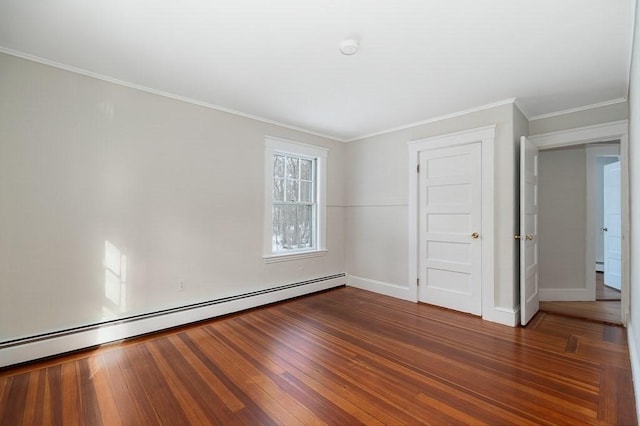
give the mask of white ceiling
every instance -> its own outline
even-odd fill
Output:
[[[315,132],[344,141],[514,97],[529,117],[627,97],[633,20],[634,0],[153,0],[0,0],[0,48],[185,98]],[[361,48],[355,56],[342,56],[337,48],[341,40],[351,35],[360,39]]]

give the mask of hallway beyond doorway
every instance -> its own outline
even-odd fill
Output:
[[[596,272],[596,301],[621,301],[621,294],[620,290],[610,287],[604,284],[604,273],[600,272]]]

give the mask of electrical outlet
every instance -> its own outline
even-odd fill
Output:
[[[183,280],[182,279],[179,283],[179,291],[184,291],[186,288],[186,282]]]

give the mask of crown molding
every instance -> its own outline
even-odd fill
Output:
[[[522,104],[520,100],[516,98],[514,98],[514,104],[524,116],[529,122],[531,119],[531,115],[528,111]]]
[[[515,97],[503,100],[460,111],[431,118],[424,120],[403,125],[377,132],[368,134],[347,140],[344,142],[351,142],[369,138],[397,131],[403,130],[448,119],[454,118],[472,113],[510,104],[515,104],[516,100]]]
[[[631,47],[629,50],[628,65],[628,69],[626,86],[626,93],[628,99],[630,95],[631,85],[631,81],[632,77],[631,75],[632,67],[634,52],[634,43],[636,31],[638,31],[637,25],[636,10],[638,6],[638,0],[636,0],[631,2],[631,10],[630,14],[631,20],[631,32],[630,36],[631,38],[629,41]],[[640,412],[640,407],[638,407],[638,411]]]
[[[12,56],[38,63],[81,75],[125,87],[183,102],[226,113],[293,130],[339,142],[345,142],[345,140],[307,129],[243,112],[190,98],[144,86],[111,77],[100,74],[87,70],[64,64],[4,47],[0,45],[0,52]]]
[[[5,54],[70,72],[132,89],[195,105],[272,125],[339,142],[350,142],[365,139],[436,122],[461,116],[509,104],[515,105],[523,114],[528,121],[532,121],[564,115],[617,104],[627,102],[627,97],[615,99],[560,111],[532,116],[517,98],[511,98],[471,108],[418,121],[347,139],[329,135],[293,125],[251,114],[167,92],[129,82],[68,65],[0,46],[0,52]]]
[[[592,109],[614,105],[627,102],[627,98],[625,97],[602,102],[591,104],[569,109],[548,113],[538,115],[530,117],[528,121],[533,121],[543,119],[555,117],[567,114],[585,111]]]

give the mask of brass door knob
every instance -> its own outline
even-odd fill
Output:
[[[520,240],[523,238],[519,235],[514,235],[514,239],[516,240]]]
[[[525,236],[525,239],[528,240],[533,240],[534,236],[530,234],[529,234]]]
[[[480,238],[479,237],[479,233],[478,232],[474,232],[471,234],[471,238],[476,239]]]

